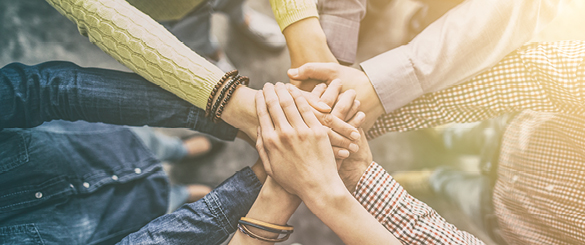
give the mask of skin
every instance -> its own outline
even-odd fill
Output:
[[[385,112],[382,104],[371,82],[365,73],[354,68],[344,66],[334,63],[308,63],[301,66],[297,69],[290,69],[288,72],[289,78],[297,80],[319,80],[328,83],[338,79],[343,83],[342,92],[351,89],[355,90],[357,94],[357,98],[361,103],[361,110],[365,112],[366,116],[366,121],[363,127],[367,131],[373,124],[377,118]]]
[[[271,223],[284,225],[297,208],[301,201],[296,195],[293,195],[286,191],[270,177],[266,174],[261,159],[251,167],[260,181],[265,182],[257,199],[246,216],[247,217]],[[342,118],[346,118],[349,123],[358,127],[363,121],[363,116],[357,110],[359,106],[359,102],[355,101],[355,93],[349,92],[339,95],[340,88],[333,86],[327,88],[321,86],[314,89],[312,93],[304,96],[314,96],[325,101],[332,101],[333,105],[332,113]],[[273,244],[253,239],[240,232],[236,232],[229,244]],[[276,234],[268,232],[252,227],[247,227],[254,233],[265,237],[276,238]],[[288,90],[292,89],[290,85],[287,86],[278,82],[279,93],[288,93]],[[262,141],[258,141],[257,148],[264,149]],[[335,148],[330,143],[329,147],[330,151]],[[274,86],[266,84],[266,87]],[[347,150],[340,150],[345,151],[348,156]],[[273,204],[278,203],[278,205]]]
[[[257,148],[267,174],[279,183],[288,193],[298,196],[312,212],[334,231],[346,244],[402,244],[368,213],[346,188],[341,178],[338,174],[338,167],[325,129],[313,113],[308,102],[296,88],[288,92],[283,84],[275,86],[266,85],[262,93],[256,94],[256,104],[260,126]]]

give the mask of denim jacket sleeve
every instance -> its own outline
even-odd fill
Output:
[[[246,167],[225,181],[202,199],[196,202],[184,205],[173,213],[167,214],[155,219],[138,231],[127,236],[119,244],[206,244],[210,245],[217,244],[221,244],[232,233],[236,230],[237,223],[240,218],[246,215],[258,195],[262,185],[250,168]]]
[[[83,68],[69,62],[54,61],[32,66],[28,66],[17,63],[10,64],[0,69],[0,130],[7,128],[29,128],[38,126],[44,122],[59,119],[71,121],[82,120],[90,122],[102,122],[111,124],[137,126],[177,127],[188,128],[215,136],[225,140],[234,140],[238,130],[224,122],[214,123],[204,115],[204,111],[153,84],[136,74],[118,71],[94,68]]]

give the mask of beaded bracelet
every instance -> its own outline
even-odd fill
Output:
[[[238,226],[238,230],[244,234],[254,239],[255,239],[267,242],[274,242],[274,243],[278,242],[282,242],[288,240],[289,236],[290,238],[290,234],[291,233],[287,234],[281,238],[269,238],[258,235],[249,230],[245,225],[239,223]]]
[[[220,87],[231,77],[239,75],[238,74],[238,70],[234,70],[227,72],[218,82],[213,89],[211,93],[207,103],[205,113],[206,111],[206,117],[209,117],[211,114],[211,108],[213,103],[213,99],[215,96]]]
[[[238,76],[238,82],[234,83],[232,83],[227,94],[221,102],[218,109],[216,110],[214,115],[213,122],[217,123],[220,119],[224,108],[226,106],[232,95],[240,84],[248,84],[249,82],[249,78],[245,76]],[[218,103],[217,100],[216,103]],[[228,86],[227,84],[226,87]]]
[[[214,117],[214,116],[216,113],[217,109],[221,103],[227,91],[231,88],[233,84],[238,83],[239,79],[240,76],[238,75],[234,76],[232,76],[231,80],[226,83],[224,87],[220,92],[215,101],[208,117]]]

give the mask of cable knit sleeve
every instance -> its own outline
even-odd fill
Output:
[[[161,25],[123,0],[45,0],[61,13],[76,24],[81,34],[88,37],[90,41],[112,57],[149,81],[154,83],[200,108],[205,108],[209,96],[213,87],[222,76],[223,72],[187,47]]]
[[[282,31],[291,24],[303,19],[311,17],[318,17],[317,7],[314,0],[269,0],[275,17]]]

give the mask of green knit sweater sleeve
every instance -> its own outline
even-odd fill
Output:
[[[269,0],[275,17],[280,27],[281,31],[290,25],[300,20],[311,17],[318,17],[318,13],[316,5],[314,0]]]
[[[82,35],[87,36],[89,40],[118,61],[146,79],[173,93],[200,108],[205,108],[209,96],[214,86],[224,73],[218,68],[210,63],[187,47],[162,26],[148,16],[129,4],[124,0],[45,0],[62,14],[74,22]]]

